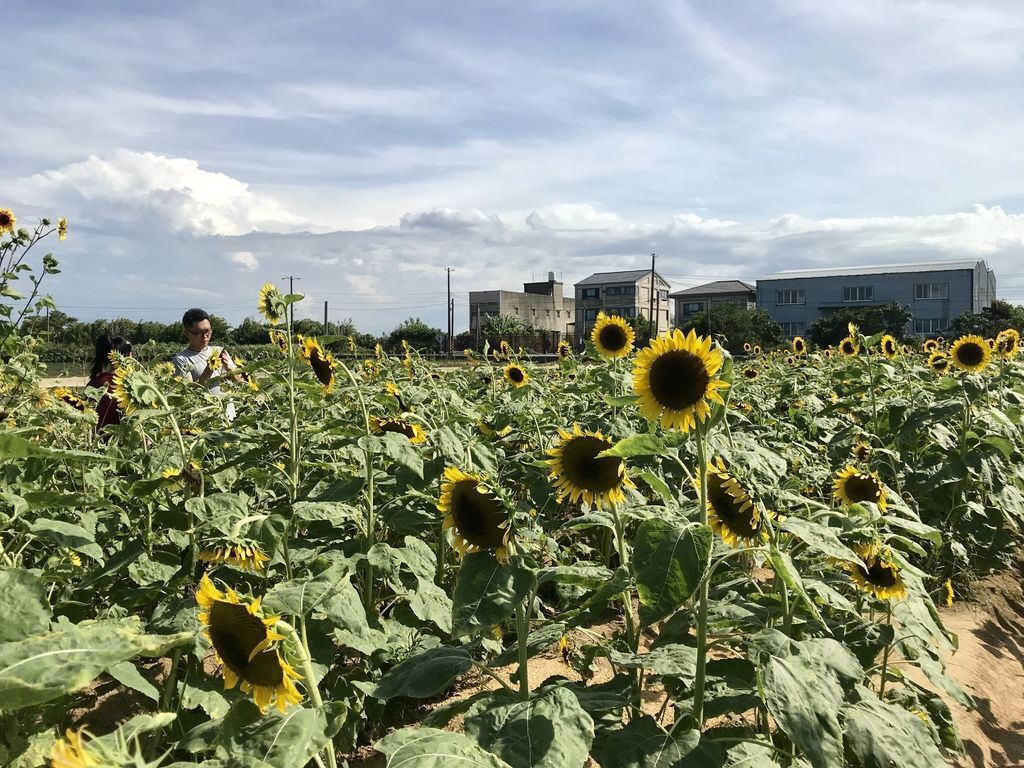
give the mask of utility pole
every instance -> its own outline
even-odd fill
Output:
[[[448,354],[449,358],[454,358],[454,341],[453,337],[454,327],[454,299],[451,298],[449,308],[449,329],[450,329],[448,341]]]
[[[653,315],[654,309],[655,273],[655,264],[656,254],[652,252],[651,257],[650,283],[649,292],[649,310],[648,314],[649,328],[653,331],[656,327],[657,323]],[[656,335],[656,331],[650,334],[652,340]]]
[[[301,278],[290,275],[282,278],[289,280],[289,295],[294,294],[294,280],[300,280]],[[293,308],[294,304],[289,304],[288,308],[289,314],[289,321],[290,325],[294,326],[294,317]]]
[[[481,308],[478,302],[476,309],[476,348],[478,351],[481,347],[480,345],[481,335]]]
[[[451,295],[451,267],[446,267],[447,277],[447,297],[446,306],[448,318],[447,350],[447,355],[450,359],[453,349],[452,341],[453,321],[453,309]]]
[[[328,321],[328,302],[326,299],[324,302],[323,335],[328,335],[329,322]]]

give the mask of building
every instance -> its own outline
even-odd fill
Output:
[[[557,333],[559,338],[571,338],[574,319],[574,299],[563,297],[563,284],[555,280],[554,272],[548,272],[548,281],[525,283],[521,292],[499,290],[473,291],[469,292],[469,331],[478,337],[483,321],[486,317],[506,314],[515,316],[525,324],[537,330]]]
[[[913,315],[906,332],[922,336],[941,333],[953,318],[966,311],[980,312],[996,298],[996,278],[983,260],[968,260],[874,266],[784,271],[757,280],[757,305],[779,323],[789,337],[804,334],[812,322],[846,308],[897,303],[909,308]]]
[[[669,329],[669,285],[657,272],[653,272],[655,287],[653,294],[651,288],[652,270],[638,270],[595,273],[575,284],[575,333],[578,345],[582,345],[595,324],[599,312],[603,310],[607,314],[615,314],[627,318],[634,318],[640,315],[654,318],[654,330],[661,332]]]
[[[755,286],[740,280],[720,280],[668,294],[675,304],[674,311],[676,326],[682,325],[687,320],[717,305],[730,304],[739,306],[748,311],[756,308],[757,290]]]

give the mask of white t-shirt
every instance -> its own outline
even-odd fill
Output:
[[[191,349],[185,348],[173,357],[173,363],[179,376],[195,382],[199,380],[206,369],[211,355],[215,354],[220,355],[221,347],[208,346],[198,352]],[[217,381],[223,368],[213,372],[211,376],[204,384],[212,394],[223,398],[223,393]],[[232,421],[235,416],[234,404],[229,400],[225,405],[225,410],[228,420]],[[235,370],[237,366],[228,354],[225,368],[229,371]]]

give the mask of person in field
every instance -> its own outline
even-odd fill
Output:
[[[107,390],[105,395],[100,399],[97,405],[98,420],[96,429],[98,433],[108,425],[120,424],[122,414],[117,401],[113,394],[114,382],[114,366],[110,353],[115,352],[125,357],[130,357],[132,353],[132,345],[130,341],[121,336],[111,336],[105,334],[96,339],[95,354],[91,369],[87,387]]]
[[[188,380],[204,386],[213,394],[219,397],[224,397],[218,382],[222,371],[234,371],[237,366],[224,348],[211,346],[212,330],[209,313],[199,308],[191,308],[184,313],[182,320],[188,346],[173,357],[173,364],[178,375]],[[232,421],[236,415],[234,405],[229,399],[225,406],[225,414],[228,420]]]

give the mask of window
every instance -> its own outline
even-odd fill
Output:
[[[785,335],[789,337],[794,337],[803,334],[805,329],[805,322],[785,322],[780,324]]]
[[[634,284],[630,286],[626,286],[622,288],[623,295],[635,295],[636,288]]]
[[[864,302],[873,301],[873,286],[845,286],[843,289],[843,302]]]
[[[777,305],[784,305],[805,304],[805,289],[791,289],[789,290],[780,290],[776,292]]]
[[[616,296],[620,294],[622,288],[615,286],[617,287],[610,287],[606,289],[606,295],[611,296]]]
[[[627,307],[623,308],[623,315],[628,318],[632,318],[636,316],[636,307]]]
[[[599,297],[600,288],[583,288],[581,297],[583,300],[600,298]]]
[[[697,314],[704,310],[704,306],[703,302],[688,302],[683,304],[682,309],[682,314],[687,316]]]
[[[667,303],[668,297],[668,291],[666,290],[660,290],[658,296],[661,301],[666,301]]]
[[[599,310],[595,308],[593,309],[588,309],[584,310],[584,319],[587,321],[596,320],[597,315]]]
[[[935,334],[943,331],[947,323],[945,319],[933,318],[914,319],[914,331],[915,335],[926,335]]]
[[[941,299],[948,299],[949,295],[949,285],[947,281],[946,283],[929,283],[915,284],[914,291],[914,296],[915,300]]]

